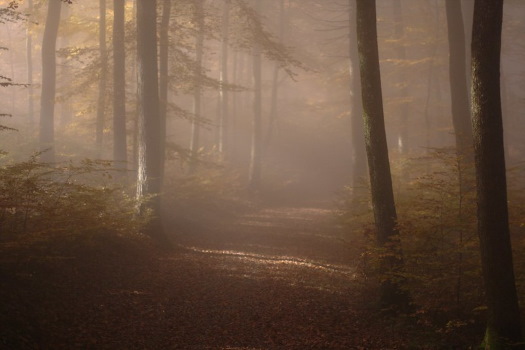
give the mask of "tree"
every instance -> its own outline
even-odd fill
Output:
[[[34,122],[34,98],[33,75],[33,39],[31,21],[28,21],[27,25],[26,34],[26,53],[27,75],[27,82],[28,86],[27,93],[28,91],[27,102],[27,107],[28,121],[31,126]],[[28,12],[31,13],[33,12],[33,0],[28,0]]]
[[[377,244],[381,248],[386,250],[386,254],[382,254],[381,267],[387,274],[394,273],[403,266],[398,230],[396,226],[397,220],[392,184],[384,119],[378,47],[377,41],[376,8],[375,0],[357,0],[357,25],[358,47],[360,62],[360,72],[362,88],[363,117],[365,129],[365,139],[369,170],[372,202],[375,220]],[[380,293],[380,302],[383,307],[406,307],[408,303],[408,295],[402,290],[400,279],[391,276],[386,278],[381,282]]]
[[[400,127],[401,129],[398,138],[398,144],[399,152],[403,154],[407,154],[409,149],[408,133],[409,105],[406,100],[408,96],[408,87],[406,74],[404,72],[401,76],[401,81],[399,84],[399,93],[398,97],[401,101],[400,118]],[[395,48],[397,59],[403,62],[406,61],[406,51],[403,42],[405,34],[401,0],[393,0],[393,11],[395,24],[394,26],[395,38],[398,42]]]
[[[108,59],[106,43],[106,0],[99,0],[99,9],[100,13],[99,20],[99,43],[100,65],[97,108],[96,129],[96,142],[99,153],[102,147],[105,117],[106,102],[107,68],[107,63]]]
[[[262,157],[261,153],[262,149],[262,86],[261,72],[262,68],[262,58],[261,47],[259,43],[255,41],[253,48],[253,88],[254,90],[253,105],[252,136],[251,151],[249,175],[249,187],[251,190],[255,190],[259,189],[261,176],[261,165]],[[260,14],[261,10],[261,0],[255,0],[255,11]]]
[[[221,52],[221,63],[219,83],[220,116],[219,121],[219,152],[224,156],[228,149],[228,139],[229,125],[228,121],[229,117],[228,115],[229,111],[228,104],[228,92],[227,88],[228,80],[228,56],[229,34],[230,8],[230,0],[224,0],[223,8],[222,23]]]
[[[168,66],[169,62],[169,31],[171,12],[171,0],[163,0],[162,14],[160,26],[159,43],[159,87],[160,109],[160,139],[161,147],[160,154],[162,158],[161,163],[162,168],[161,172],[164,177],[164,173],[166,146],[166,134],[167,116],[168,96],[169,74]]]
[[[468,96],[466,65],[465,40],[465,35],[461,7],[461,3],[456,0],[446,0],[445,4],[448,30],[449,54],[449,75],[453,125],[455,134],[456,148],[458,162],[460,189],[460,196],[463,196],[472,186],[472,181],[471,172],[473,159],[472,142],[472,134]]]
[[[195,172],[196,167],[196,158],[198,155],[198,151],[200,147],[200,122],[199,120],[201,116],[201,88],[202,66],[203,55],[204,33],[204,4],[205,0],[196,0],[195,4],[194,21],[197,26],[197,34],[195,46],[195,52],[194,79],[193,102],[192,134],[190,144],[191,157],[189,173]]]
[[[125,20],[125,0],[114,0],[113,43],[113,159],[116,163],[117,168],[126,169],[127,153],[126,122],[126,100],[125,84],[126,80],[125,75]]]
[[[356,26],[356,0],[349,0],[349,51],[351,78],[351,117],[352,139],[352,183],[354,198],[357,200],[356,192],[360,185],[360,181],[366,176],[366,154],[364,137],[362,112],[363,110],[361,92],[361,83],[359,69],[359,57],[357,41]]]
[[[137,0],[137,56],[139,112],[138,157],[137,197],[141,202],[146,198],[146,203],[142,205],[142,210],[147,209],[151,210],[153,217],[149,226],[146,230],[149,235],[162,242],[165,238],[162,231],[161,217],[161,199],[160,195],[161,191],[162,176],[160,134],[159,87],[158,78],[156,17],[156,0]]]
[[[60,19],[61,4],[61,0],[49,0],[48,9],[42,44],[42,85],[41,100],[40,123],[40,147],[43,152],[42,157],[42,161],[47,162],[55,162],[54,135],[54,119],[56,86],[56,43]]]
[[[474,144],[477,185],[478,223],[483,275],[488,311],[485,345],[485,349],[506,349],[514,346],[522,348],[523,344],[517,345],[522,339],[519,309],[515,283],[508,217],[507,191],[500,89],[500,61],[503,6],[503,0],[476,0],[475,5],[472,44],[472,103]]]

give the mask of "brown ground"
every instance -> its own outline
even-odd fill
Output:
[[[191,230],[179,227],[176,239],[178,246],[175,252],[159,252],[142,239],[134,241],[112,238],[95,238],[92,243],[53,245],[39,251],[5,245],[0,246],[0,349],[388,349],[423,348],[418,343],[423,336],[413,337],[398,320],[379,317],[370,306],[374,296],[368,295],[356,276],[357,252],[339,239],[341,233],[330,210],[321,204],[308,207],[274,207],[251,210],[235,217],[233,221],[217,220],[193,223]]]

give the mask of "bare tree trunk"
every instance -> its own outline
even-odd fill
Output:
[[[28,92],[27,99],[27,121],[32,130],[35,120],[34,111],[34,98],[33,75],[33,53],[32,48],[33,44],[32,25],[30,20],[27,24],[26,35],[26,53],[27,75]],[[28,0],[28,13],[32,15],[33,11],[33,0]]]
[[[398,146],[400,154],[407,154],[409,150],[408,122],[409,116],[409,105],[407,100],[408,94],[408,87],[407,78],[405,73],[403,70],[400,82],[400,87],[398,93],[398,97],[400,100],[400,130],[398,138]],[[403,42],[405,34],[401,0],[394,0],[393,7],[395,26],[394,24],[395,37],[398,42],[396,49],[396,58],[404,63],[406,60],[406,50]]]
[[[476,0],[475,4],[472,49],[472,81],[473,87],[472,103],[478,210],[478,230],[480,242],[483,275],[488,311],[487,327],[485,337],[485,349],[523,348],[520,320],[520,313],[515,283],[510,235],[509,231],[506,176],[500,89],[500,62],[503,9],[503,0]]]
[[[381,282],[380,301],[382,307],[392,307],[405,308],[408,304],[408,295],[401,287],[400,278],[392,277],[403,265],[399,236],[392,184],[384,119],[377,38],[376,15],[376,7],[375,0],[357,0],[357,24],[358,46],[362,87],[363,114],[365,129],[365,138],[369,169],[372,202],[377,232],[377,245],[386,251],[380,261],[385,277]]]
[[[445,0],[447,17],[449,49],[449,70],[450,88],[452,107],[452,116],[456,142],[456,151],[457,151],[460,187],[460,196],[462,196],[473,187],[473,179],[472,168],[473,160],[472,137],[472,127],[470,121],[469,98],[468,93],[467,82],[465,46],[465,36],[460,2],[456,0]]]
[[[126,62],[125,51],[125,0],[114,0],[113,45],[113,114],[113,159],[116,163],[117,169],[126,169],[127,157],[127,144],[126,121],[126,94],[125,87],[126,81],[125,72],[126,74],[125,66]]]
[[[42,49],[42,85],[41,100],[40,123],[40,143],[41,151],[44,151],[41,157],[43,162],[55,162],[54,127],[55,97],[56,93],[56,42],[60,20],[61,0],[49,0],[47,18],[43,36]]]
[[[279,71],[280,67],[278,62],[274,62],[272,81],[271,100],[271,106],[270,117],[268,123],[268,129],[266,135],[264,143],[264,151],[268,148],[272,138],[278,113],[278,99],[279,77]],[[285,23],[286,15],[285,11],[284,0],[280,0],[279,17],[279,39],[280,43],[284,43]]]
[[[254,88],[253,111],[252,134],[251,157],[250,161],[249,182],[249,188],[252,190],[258,190],[260,186],[261,174],[261,165],[262,157],[261,153],[262,122],[262,79],[261,75],[262,67],[262,57],[260,44],[256,43],[255,42],[253,50],[253,80]],[[261,11],[261,0],[255,0],[255,10],[259,15]]]
[[[65,95],[68,90],[68,85],[70,81],[71,70],[69,69],[67,57],[62,57],[59,64],[60,66],[60,71],[58,76],[61,77],[62,83],[60,86],[62,91],[62,95]],[[63,97],[60,105],[60,126],[63,128],[70,124],[72,117],[72,111],[71,104],[68,98]],[[70,6],[66,5],[67,6],[63,6],[62,14],[62,18],[61,22],[63,23],[69,19],[70,15]],[[59,41],[61,49],[69,47],[69,38],[66,34],[65,36],[61,37]]]
[[[105,119],[106,99],[107,60],[106,33],[106,0],[99,0],[100,13],[99,24],[99,45],[100,61],[99,86],[99,91],[97,106],[96,131],[96,138],[97,150],[99,157],[102,150],[103,135]]]
[[[156,23],[156,0],[137,0],[137,51],[138,73],[138,93],[140,101],[139,117],[138,156],[137,199],[142,200],[152,195],[143,206],[142,209],[149,208],[152,212],[153,218],[146,230],[148,234],[164,244],[165,238],[162,228],[161,217],[161,181],[160,128],[159,96]]]
[[[358,200],[358,189],[362,187],[361,181],[365,178],[367,170],[366,159],[366,153],[364,135],[364,128],[362,115],[363,111],[361,92],[361,84],[359,68],[359,58],[356,28],[357,30],[356,7],[356,0],[349,0],[349,46],[350,50],[349,53],[351,77],[351,107],[352,149],[352,184],[354,199]]]
[[[198,153],[200,146],[200,129],[201,107],[201,80],[203,55],[204,33],[204,0],[196,0],[195,5],[195,18],[198,28],[198,33],[196,39],[196,55],[194,71],[194,75],[193,108],[193,112],[194,118],[192,122],[192,133],[190,145],[191,156],[189,172],[192,173],[196,170]]]
[[[228,66],[229,34],[230,0],[224,0],[223,8],[222,25],[221,57],[220,85],[219,96],[220,103],[219,140],[219,153],[224,157],[228,156],[227,153],[229,151],[228,146],[229,122],[228,89],[227,91],[228,77]]]
[[[169,57],[169,29],[171,13],[171,0],[164,0],[163,2],[162,15],[160,27],[159,46],[159,79],[160,117],[160,138],[161,148],[160,152],[161,160],[161,172],[164,176],[166,145],[166,130],[167,118],[168,96],[169,73],[168,69]]]

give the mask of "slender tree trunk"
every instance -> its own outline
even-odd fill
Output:
[[[26,35],[26,53],[27,75],[27,82],[28,86],[27,93],[27,121],[32,129],[35,120],[34,113],[34,98],[33,75],[33,53],[32,48],[33,44],[32,25],[31,19],[27,24]],[[27,4],[28,8],[28,12],[31,16],[33,13],[33,0],[28,0]]]
[[[43,36],[42,49],[42,85],[41,100],[40,123],[40,143],[41,151],[45,151],[41,157],[42,161],[51,163],[55,161],[54,137],[54,118],[55,106],[56,84],[56,42],[60,20],[61,0],[49,0],[47,17]]]
[[[99,157],[102,150],[103,135],[104,129],[106,104],[107,66],[108,59],[107,59],[106,36],[106,0],[99,0],[100,13],[99,24],[99,48],[100,60],[99,87],[99,91],[97,106],[96,131],[96,138],[97,150]]]
[[[171,0],[164,0],[163,2],[162,15],[160,27],[159,46],[159,79],[160,117],[160,137],[161,149],[160,154],[161,158],[161,168],[162,178],[164,178],[165,159],[166,147],[166,130],[167,118],[168,96],[169,73],[168,69],[169,57],[169,29],[171,13]]]
[[[229,122],[228,89],[227,91],[228,77],[229,30],[230,14],[230,0],[224,0],[223,8],[222,25],[221,57],[220,88],[219,92],[220,108],[220,115],[219,130],[220,134],[219,139],[219,152],[224,157],[228,156],[227,153],[229,151],[228,146]]]
[[[473,187],[472,169],[473,160],[472,139],[472,128],[470,120],[469,100],[467,82],[465,46],[465,36],[460,2],[456,0],[445,0],[448,29],[449,55],[449,74],[452,109],[452,117],[456,141],[456,148],[458,159],[458,165],[460,181],[460,196],[462,196]]]
[[[377,245],[388,252],[381,259],[381,266],[387,276],[381,281],[380,302],[382,307],[406,307],[408,303],[408,295],[402,290],[399,278],[392,278],[391,274],[402,268],[403,263],[397,225],[397,217],[393,193],[384,118],[377,38],[376,15],[376,7],[375,0],[357,0],[357,25],[358,47],[360,61],[362,89],[363,117],[365,129],[365,141],[368,160],[372,202],[377,233]]]
[[[256,43],[255,42],[253,50],[253,80],[254,88],[253,111],[252,134],[251,156],[250,160],[249,183],[249,188],[252,190],[258,190],[260,185],[261,175],[261,165],[262,157],[261,153],[262,129],[262,79],[261,75],[262,67],[262,57],[260,44]],[[255,10],[259,15],[261,11],[262,0],[255,0]]]
[[[137,198],[141,201],[145,197],[152,196],[142,208],[149,208],[152,212],[153,217],[146,233],[162,242],[165,240],[161,222],[161,162],[159,94],[157,51],[156,17],[156,0],[137,0],[137,51],[138,73],[139,117],[138,156]]]
[[[232,95],[232,109],[230,115],[231,119],[230,134],[230,143],[231,147],[230,152],[230,156],[232,161],[237,161],[237,125],[238,103],[238,92],[234,92]],[[233,58],[233,71],[232,84],[238,84],[239,57],[239,50],[235,50]]]
[[[473,86],[472,105],[475,157],[477,184],[478,220],[483,276],[488,310],[485,349],[507,349],[512,347],[523,348],[523,344],[517,345],[522,339],[518,301],[516,292],[508,218],[506,176],[500,89],[500,61],[503,6],[503,0],[476,0],[475,7],[472,46],[472,82]]]
[[[203,55],[204,33],[204,0],[196,0],[195,5],[195,23],[197,23],[198,29],[196,40],[196,55],[194,71],[193,111],[194,118],[192,122],[192,133],[190,145],[191,156],[189,172],[192,173],[196,170],[198,153],[200,146],[200,129],[201,107],[201,80]]]
[[[359,68],[359,57],[357,41],[357,37],[356,0],[349,0],[349,44],[350,49],[349,53],[351,77],[351,112],[352,144],[352,185],[354,198],[356,204],[358,197],[358,189],[362,187],[361,181],[365,178],[367,170],[363,120],[362,115],[363,111],[361,91],[361,84]]]
[[[400,80],[400,87],[398,91],[398,97],[401,101],[400,106],[400,130],[398,138],[398,146],[400,154],[407,154],[409,149],[408,121],[409,117],[409,105],[407,100],[408,94],[408,88],[407,77],[403,68]],[[401,0],[394,0],[393,7],[395,25],[394,27],[395,37],[398,42],[396,49],[396,58],[404,63],[406,60],[406,50],[403,42],[405,34]]]
[[[126,62],[125,51],[125,0],[114,0],[113,45],[113,137],[113,159],[116,163],[117,169],[126,169],[127,157],[126,111],[126,94],[125,87],[126,81],[125,72],[126,74],[125,66]]]
[[[278,62],[274,62],[272,79],[271,100],[271,104],[270,117],[268,123],[268,129],[266,133],[266,137],[264,143],[264,150],[268,149],[270,143],[272,138],[278,113],[278,101],[279,75],[279,71],[280,67]],[[284,0],[280,0],[279,5],[279,39],[280,43],[284,43],[284,38],[286,19],[285,7]]]
[[[465,38],[466,56],[467,85],[468,87],[469,101],[470,103],[471,81],[471,50],[472,34],[473,22],[474,4],[475,0],[461,0],[461,5],[463,18]]]
[[[69,63],[67,58],[63,57],[60,61],[60,71],[58,75],[62,81],[61,88],[63,97],[60,106],[60,126],[63,128],[70,124],[72,117],[72,111],[71,104],[68,98],[64,96],[68,90],[68,85],[71,79],[71,71],[68,65]],[[70,15],[70,6],[66,5],[67,6],[63,6],[62,14],[62,18],[61,22],[63,23],[69,19]],[[69,37],[66,35],[60,38],[59,42],[62,49],[69,47]]]

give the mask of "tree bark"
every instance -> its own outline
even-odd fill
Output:
[[[398,148],[400,153],[405,155],[408,153],[410,145],[409,144],[408,123],[409,115],[409,105],[407,100],[408,94],[408,88],[407,77],[403,67],[399,83],[398,98],[401,100],[399,113],[400,117],[400,129],[398,139]],[[406,61],[406,50],[403,42],[405,34],[401,0],[394,0],[393,5],[393,9],[395,25],[394,26],[395,38],[398,42],[396,49],[396,58],[403,63]]]
[[[363,110],[361,91],[361,84],[359,68],[359,57],[357,41],[357,35],[356,0],[349,0],[349,50],[351,81],[351,115],[352,159],[352,183],[354,203],[357,203],[359,188],[363,187],[361,181],[365,178],[367,170],[363,120],[362,116]]]
[[[372,202],[374,214],[378,246],[386,251],[382,256],[380,263],[386,278],[382,279],[380,290],[380,303],[382,307],[393,308],[405,308],[408,304],[408,295],[402,290],[400,279],[391,277],[403,266],[399,236],[399,232],[396,226],[397,220],[392,184],[384,119],[376,24],[376,7],[375,0],[357,0],[357,24],[358,46],[360,61],[362,89],[363,116],[365,132],[365,139],[369,170]]]
[[[220,106],[219,137],[219,152],[223,157],[227,156],[228,148],[229,120],[228,91],[226,86],[228,83],[228,66],[229,34],[230,0],[224,0],[223,8],[222,25],[221,56],[220,88],[219,93]]]
[[[96,131],[96,137],[97,151],[100,153],[102,149],[103,136],[105,119],[106,99],[107,71],[108,59],[106,43],[106,0],[99,0],[100,17],[99,20],[99,48],[100,60],[99,91],[97,106]]]
[[[156,15],[156,0],[137,0],[137,45],[138,93],[139,98],[138,155],[137,198],[143,201],[145,196],[147,200],[141,209],[151,209],[153,218],[146,230],[149,235],[162,242],[165,240],[161,222],[161,184],[160,127],[159,94],[157,52]]]
[[[458,168],[460,187],[460,197],[473,188],[472,166],[473,162],[472,137],[472,126],[470,120],[469,100],[467,82],[465,42],[465,35],[461,7],[461,3],[456,0],[445,0],[448,31],[449,55],[449,75],[452,111],[452,117],[456,143],[456,149],[458,160]]]
[[[171,0],[164,0],[163,2],[162,15],[160,27],[159,46],[159,84],[160,112],[160,138],[161,148],[160,153],[162,170],[161,168],[162,178],[164,178],[165,159],[166,147],[166,130],[167,118],[168,96],[169,72],[168,68],[169,58],[169,29],[171,13]]]
[[[201,76],[203,56],[204,32],[204,0],[196,0],[195,5],[195,22],[197,25],[196,50],[196,54],[194,72],[193,110],[194,118],[192,122],[192,133],[190,145],[191,156],[189,172],[192,173],[196,170],[198,153],[200,146],[200,129],[201,107]]]
[[[254,86],[253,109],[252,134],[251,155],[250,160],[249,183],[249,188],[254,191],[259,189],[261,177],[261,168],[262,154],[261,156],[262,140],[262,79],[261,75],[262,67],[262,57],[260,44],[254,42],[253,53],[253,82]],[[259,15],[261,11],[261,0],[255,0],[255,10]]]
[[[33,43],[32,28],[31,21],[28,21],[27,25],[26,34],[26,53],[27,75],[27,82],[28,86],[27,93],[27,121],[29,125],[33,128],[34,119],[34,98],[33,75],[33,53],[32,49]],[[28,0],[27,4],[28,6],[28,13],[31,14],[33,13],[33,0]]]
[[[517,345],[522,339],[518,301],[516,292],[508,218],[507,195],[500,88],[500,65],[503,0],[476,0],[475,7],[472,46],[472,81],[473,87],[472,104],[478,211],[478,230],[480,242],[483,275],[488,311],[487,327],[485,338],[485,349],[523,348],[523,344]]]
[[[113,46],[113,87],[114,91],[113,96],[113,159],[118,169],[127,169],[127,144],[126,121],[126,100],[125,83],[126,85],[125,68],[126,61],[125,52],[125,0],[114,0]]]
[[[47,16],[43,37],[42,48],[42,85],[41,100],[40,123],[40,149],[44,152],[41,156],[42,161],[51,163],[55,161],[54,128],[55,97],[56,93],[56,42],[60,20],[61,0],[49,0]]]

